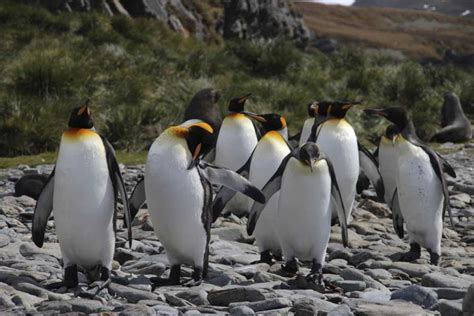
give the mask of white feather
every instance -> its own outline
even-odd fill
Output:
[[[307,142],[308,139],[311,133],[312,127],[314,124],[314,118],[309,118],[305,120],[300,137],[299,146],[300,146]]]
[[[65,267],[76,264],[89,269],[100,264],[106,268],[111,269],[115,243],[115,237],[113,229],[114,198],[112,185],[108,170],[103,142],[98,135],[89,134],[81,141],[68,141],[63,135],[58,155],[55,173],[53,208],[57,233]]]
[[[189,170],[187,168],[191,160],[191,156],[184,138],[177,137],[167,130],[155,141],[150,149],[147,160],[145,172],[145,185],[148,207],[155,232],[165,248],[168,257],[171,264],[187,264],[202,268],[207,241],[207,237],[202,220],[202,213],[204,201],[204,192],[200,177],[196,168]]]
[[[309,167],[292,157],[288,163],[283,175],[279,199],[278,226],[283,255],[287,261],[295,257],[304,260],[311,260],[315,259],[318,263],[324,264],[327,246],[329,239],[331,227],[331,211],[330,207],[331,189],[331,180],[328,169],[327,163],[323,160],[318,162],[311,172]]]
[[[398,172],[398,149],[392,141],[387,138],[383,136],[381,139],[379,146],[378,158],[379,164],[379,170],[382,177],[385,191],[384,198],[386,203],[391,207],[394,192],[396,188],[396,176]]]

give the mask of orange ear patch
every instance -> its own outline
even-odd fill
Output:
[[[168,128],[169,132],[173,134],[174,136],[178,137],[183,138],[189,133],[189,129],[187,127],[177,126],[173,126]]]
[[[208,124],[204,122],[199,122],[201,123],[197,123],[190,126],[190,127],[193,126],[197,126],[203,129],[212,134],[214,133],[214,131],[212,127]]]
[[[287,124],[285,119],[282,115],[280,118],[280,120],[282,125],[282,129],[283,128],[287,127]]]

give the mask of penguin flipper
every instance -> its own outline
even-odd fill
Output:
[[[457,177],[456,173],[453,168],[445,158],[439,154],[440,153],[435,152],[439,159],[441,160],[443,168],[443,171],[452,177],[455,178]]]
[[[378,163],[374,156],[370,152],[370,151],[357,141],[358,146],[359,158],[359,163],[362,169],[369,179],[374,186],[378,197],[380,201],[384,201],[384,186],[382,178],[380,172],[378,168]]]
[[[275,173],[268,181],[265,185],[262,190],[266,201],[262,202],[258,201],[254,203],[252,207],[250,212],[249,217],[247,224],[247,234],[252,235],[256,226],[256,224],[266,204],[275,193],[280,190],[284,171],[289,160],[293,156],[292,152],[283,159],[279,167]]]
[[[316,116],[312,127],[310,135],[307,140],[307,142],[312,142],[316,143],[321,129],[320,128],[318,132],[319,125],[320,126],[330,118],[323,116],[317,115],[319,116]]]
[[[302,131],[298,132],[298,133],[294,135],[289,137],[288,140],[290,141],[294,141],[298,143],[299,143],[301,137]]]
[[[109,173],[113,187],[114,191],[115,208],[115,212],[117,212],[116,204],[117,202],[117,193],[119,193],[121,197],[125,216],[125,224],[127,228],[128,233],[129,244],[131,248],[132,240],[131,220],[130,209],[130,205],[121,173],[118,163],[116,159],[115,152],[112,146],[108,140],[104,136],[100,135],[106,152],[106,156]],[[114,220],[116,220],[116,216],[114,216]],[[114,228],[116,225],[114,222]]]
[[[341,228],[341,232],[343,244],[344,248],[348,246],[348,242],[347,215],[343,201],[333,166],[331,162],[327,157],[323,156],[323,158],[327,163],[331,179],[331,200],[334,205],[336,209],[339,221]]]
[[[236,191],[229,188],[225,186],[221,186],[214,199],[212,206],[212,222],[215,222],[220,215],[226,204],[233,198],[236,193]],[[238,170],[235,172],[248,180],[250,167],[253,155],[253,151],[246,163]]]
[[[54,168],[41,192],[36,204],[33,217],[32,228],[32,239],[37,246],[41,248],[44,242],[44,238],[47,222],[53,209],[54,185],[54,180],[55,170]]]
[[[258,140],[259,140],[263,137],[262,136],[265,132],[262,133],[262,131],[256,123],[257,122],[252,121],[252,122],[255,132],[257,139]]]
[[[132,222],[138,212],[145,202],[146,201],[144,177],[142,177],[137,183],[131,195],[129,200],[130,204],[130,219]]]
[[[392,220],[395,232],[396,232],[399,238],[403,239],[404,235],[404,228],[403,226],[404,222],[399,203],[397,189],[395,189],[393,197],[391,203],[392,216]]]

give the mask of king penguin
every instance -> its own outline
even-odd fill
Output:
[[[318,115],[315,120],[309,140],[316,143],[319,147],[329,158],[333,164],[337,180],[339,184],[348,220],[351,213],[355,197],[357,180],[359,175],[359,148],[357,138],[353,128],[345,119],[346,112],[359,102],[334,101],[336,102],[315,102],[312,106]],[[337,218],[335,210],[333,212],[333,218]]]
[[[227,168],[237,172],[248,160],[254,150],[260,136],[260,132],[250,117],[253,113],[244,111],[244,105],[250,94],[243,96],[234,98],[230,101],[228,109],[230,113],[226,115],[221,126],[217,140],[215,151],[215,157],[214,164],[218,166]],[[248,201],[242,194],[236,194],[233,198],[226,206],[224,213],[231,212],[239,216],[244,215],[248,213]]]
[[[249,179],[249,181],[261,189],[280,166],[281,162],[292,150],[291,146],[287,143],[288,134],[286,121],[284,117],[273,113],[254,116],[254,119],[260,122],[266,132],[260,140],[248,161],[242,168],[238,170],[238,173]],[[260,250],[261,257],[260,261],[265,263],[272,264],[274,256],[277,260],[281,260],[281,249],[276,225],[278,214],[278,198],[279,194],[277,191],[267,203],[262,216],[259,221],[255,230],[255,236],[256,242]],[[226,202],[217,203],[221,198],[221,192],[219,192],[214,207],[221,206]],[[214,213],[219,214],[222,209],[214,209]],[[249,203],[248,210],[251,206],[251,200]],[[232,198],[229,195],[227,199]]]
[[[296,152],[288,154],[283,160],[278,169],[262,189],[267,201],[271,201],[272,196],[279,191],[277,224],[282,250],[286,263],[282,270],[293,275],[298,270],[297,259],[312,262],[311,273],[306,277],[310,281],[322,286],[322,267],[324,263],[331,230],[331,210],[336,209],[341,225],[342,239],[345,246],[347,245],[347,226],[345,210],[341,194],[331,162],[319,149],[316,144],[309,142],[300,147]],[[269,210],[263,204],[255,202],[251,210],[247,228],[250,235],[259,224],[264,215],[262,212]]]
[[[180,284],[181,264],[187,264],[193,266],[194,270],[192,277],[185,285],[198,285],[207,274],[208,260],[208,248],[210,237],[210,228],[212,220],[212,185],[220,185],[242,193],[259,201],[265,201],[263,194],[247,180],[231,170],[214,166],[200,159],[210,148],[213,130],[211,126],[202,122],[187,127],[179,126],[174,126],[167,129],[156,139],[150,149],[146,163],[144,185],[142,180],[132,192],[131,202],[142,204],[146,198],[154,229],[164,247],[171,266],[169,278],[151,278],[155,286]]]
[[[53,210],[56,229],[65,269],[65,276],[62,282],[50,284],[47,288],[55,288],[63,286],[70,288],[78,286],[77,266],[79,265],[87,271],[90,278],[94,281],[100,276],[99,289],[105,287],[110,281],[110,274],[115,248],[116,208],[118,191],[122,198],[128,230],[130,245],[131,238],[129,206],[124,184],[112,146],[106,139],[95,131],[88,102],[86,105],[73,109],[70,116],[69,128],[63,133],[55,167],[40,195],[35,208],[32,229],[32,239],[38,247],[42,247],[48,218]]]
[[[393,107],[384,109],[366,109],[365,112],[369,114],[376,114],[384,117],[396,125],[398,132],[395,142],[398,152],[396,166],[396,187],[392,201],[392,208],[395,230],[399,236],[403,238],[403,221],[405,222],[410,244],[410,251],[404,254],[402,261],[412,261],[421,257],[421,247],[426,248],[430,254],[431,264],[438,265],[441,254],[441,242],[444,216],[447,210],[452,224],[451,211],[449,203],[449,194],[443,170],[446,169],[450,175],[455,176],[454,171],[445,160],[428,147],[420,142],[416,135],[413,123],[403,108]]]
[[[316,110],[320,108],[315,105],[319,102],[315,101],[311,103],[307,106],[307,109],[308,117],[305,121],[302,128],[301,132],[299,136],[299,146],[300,146],[307,142],[308,139],[311,133],[312,128],[314,124],[315,118],[318,114],[317,115]]]

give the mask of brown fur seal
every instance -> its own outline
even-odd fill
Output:
[[[211,125],[214,130],[214,135],[218,131],[222,122],[222,117],[220,109],[217,103],[220,97],[220,93],[216,90],[208,88],[201,90],[195,94],[190,103],[187,107],[184,114],[184,121],[192,119],[199,119]]]
[[[441,112],[441,126],[444,127],[434,135],[431,140],[437,142],[462,142],[470,140],[472,137],[472,129],[469,121],[463,111],[459,98],[453,93],[448,92],[444,96],[444,103]]]

